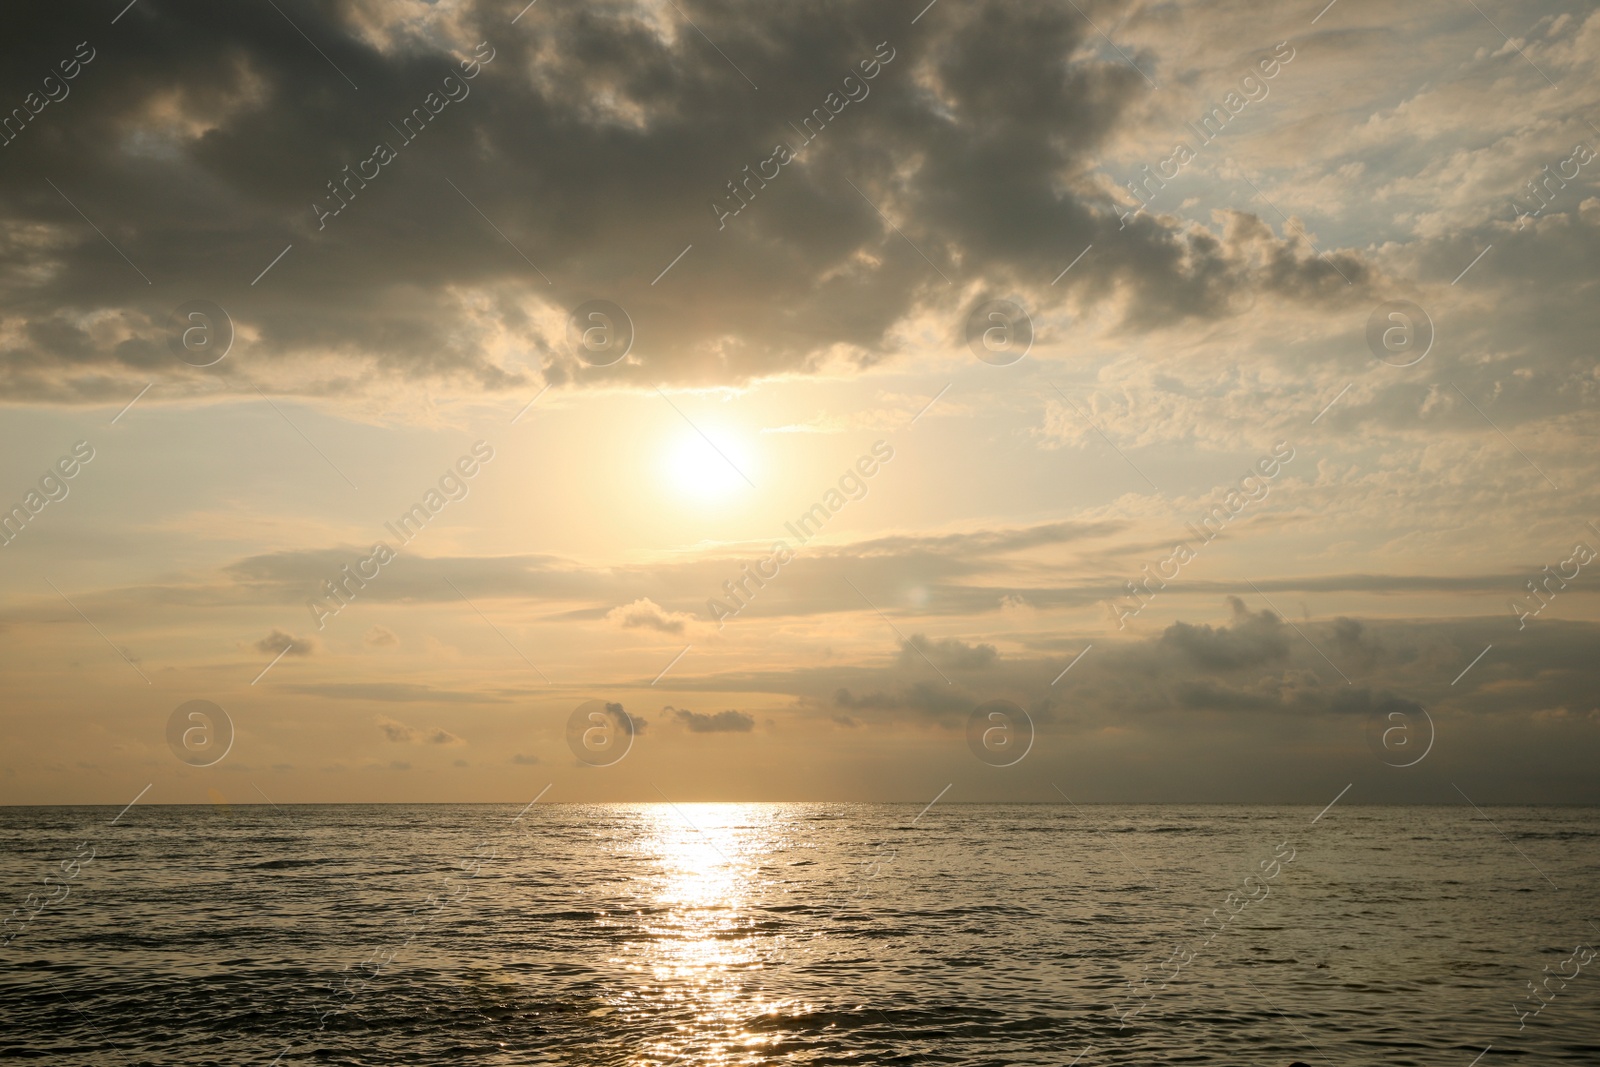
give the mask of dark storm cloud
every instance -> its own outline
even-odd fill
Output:
[[[133,375],[187,372],[166,350],[166,316],[182,301],[205,298],[225,306],[246,339],[213,374],[243,391],[251,380],[323,396],[357,392],[387,380],[426,378],[497,391],[540,369],[550,381],[731,381],[815,367],[832,352],[864,365],[891,355],[890,327],[921,310],[961,323],[960,291],[1026,292],[1041,304],[1126,293],[1128,322],[1139,327],[1229,314],[1249,289],[1316,303],[1362,287],[1365,268],[1349,256],[1310,258],[1242,215],[1219,236],[1142,217],[1122,232],[1107,199],[1092,187],[1093,154],[1145,86],[1126,64],[1077,56],[1090,28],[1073,10],[1009,0],[943,6],[911,25],[918,4],[846,5],[821,0],[750,10],[730,2],[541,4],[510,24],[521,3],[481,2],[400,21],[379,5],[304,0],[285,6],[142,0],[117,21],[72,5],[13,11],[0,50],[5,105],[18,104],[85,39],[96,52],[63,99],[44,108],[2,152],[0,316],[7,394],[74,400],[121,397]],[[593,296],[620,302],[635,322],[637,365],[595,371],[566,352],[563,312]],[[800,151],[721,229],[709,203],[783,141]],[[327,184],[360,167],[384,143],[395,152],[332,218]],[[1096,243],[1097,272],[1049,287],[1067,251]],[[828,103],[862,61],[889,55],[858,100]],[[829,122],[806,148],[791,125],[821,107]],[[394,127],[422,106],[434,113],[410,143]],[[656,285],[651,281],[691,243],[694,248]],[[294,248],[255,285],[251,281],[292,242]],[[460,61],[484,60],[466,81]]]

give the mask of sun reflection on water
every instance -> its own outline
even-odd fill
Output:
[[[731,804],[663,804],[641,807],[638,846],[654,867],[653,906],[639,916],[636,938],[623,946],[622,965],[639,979],[616,1007],[642,1024],[672,1019],[675,1032],[641,1050],[631,1062],[641,1067],[675,1064],[731,1065],[764,1063],[777,1058],[778,1034],[750,1025],[763,1016],[803,1009],[792,999],[771,997],[761,988],[766,967],[783,948],[784,939],[763,928],[773,919],[759,908],[763,860],[780,847],[784,833],[777,812],[764,806]]]

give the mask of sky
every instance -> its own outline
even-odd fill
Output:
[[[1572,3],[1038,3],[467,0],[97,0],[12,11],[0,49],[0,539],[0,803],[529,801],[919,801],[1158,802],[1600,803],[1596,365],[1600,8]]]

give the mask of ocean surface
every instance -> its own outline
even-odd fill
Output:
[[[1317,807],[793,804],[568,805],[262,806],[0,808],[0,884],[10,916],[0,957],[0,1057],[91,1065],[448,1064],[1006,1064],[1397,1065],[1600,1064],[1600,960],[1596,960],[1600,810],[1571,808]]]

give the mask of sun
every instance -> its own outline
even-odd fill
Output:
[[[664,457],[665,471],[668,481],[683,495],[702,501],[722,499],[751,486],[746,480],[751,471],[750,458],[731,435],[708,430],[705,436],[691,430],[676,438],[666,451]]]

